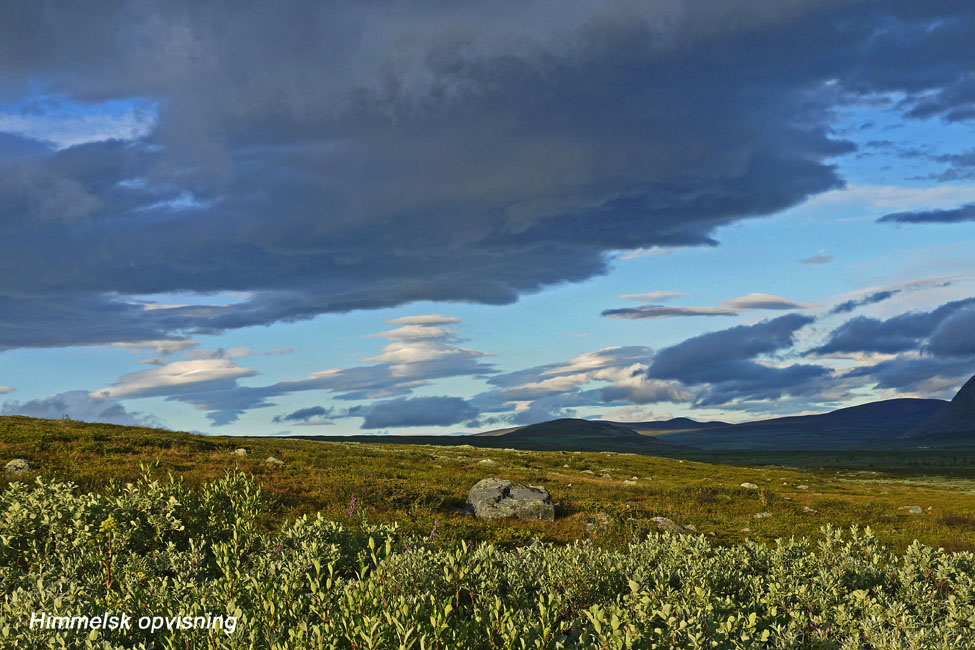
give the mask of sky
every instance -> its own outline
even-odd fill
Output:
[[[0,413],[155,426],[203,433],[245,435],[444,434],[495,429],[570,416],[630,422],[686,417],[732,421],[822,412],[885,398],[950,398],[975,370],[975,5],[955,1],[775,0],[437,2],[303,3],[118,0],[93,4],[40,0],[0,4]]]

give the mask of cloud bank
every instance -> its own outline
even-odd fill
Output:
[[[428,3],[288,4],[260,1],[247,4],[114,0],[96,12],[74,2],[53,1],[0,6],[0,80],[6,96],[34,116],[31,131],[9,121],[0,148],[0,349],[166,340],[336,312],[394,306],[421,300],[508,304],[523,294],[604,273],[618,252],[714,245],[721,226],[776,212],[844,184],[830,159],[854,147],[830,134],[834,108],[898,94],[905,117],[962,121],[974,116],[969,41],[975,25],[972,6],[949,2],[743,2],[640,3],[551,0],[487,5]],[[93,119],[110,113],[109,106],[152,106],[150,118],[62,149],[48,145],[68,104]],[[248,298],[230,305],[147,306],[139,296],[246,291]],[[61,104],[34,100],[37,87]]]

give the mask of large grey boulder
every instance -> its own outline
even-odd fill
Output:
[[[525,486],[505,479],[493,478],[485,478],[474,485],[469,492],[466,507],[475,517],[488,519],[514,517],[525,520],[555,520],[555,511],[551,496],[545,488],[536,486]]]
[[[27,460],[22,458],[17,458],[6,463],[4,470],[4,474],[8,476],[13,475],[17,475],[31,471],[34,469]]]

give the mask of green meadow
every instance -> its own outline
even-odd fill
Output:
[[[27,458],[42,477],[75,483],[82,491],[100,491],[112,484],[135,481],[148,464],[154,476],[164,478],[170,472],[191,486],[199,486],[237,468],[258,481],[270,498],[262,517],[269,528],[302,514],[321,513],[332,520],[345,520],[354,496],[356,512],[377,523],[395,523],[410,534],[428,534],[436,526],[438,540],[490,541],[507,547],[536,539],[562,544],[584,538],[608,547],[618,547],[655,529],[651,517],[665,517],[700,533],[721,546],[749,539],[769,544],[778,538],[814,537],[822,526],[869,526],[883,543],[902,550],[915,541],[952,551],[975,551],[975,451],[902,450],[866,452],[733,452],[669,451],[670,458],[607,452],[567,452],[418,445],[256,438],[215,437],[140,428],[5,416],[0,419],[0,459]],[[462,512],[468,490],[475,482],[490,475],[549,489],[558,511],[555,522],[477,521]],[[903,506],[921,506],[923,515],[908,514]],[[246,457],[231,453],[242,446],[250,451]],[[284,462],[279,465],[265,462],[272,456]],[[758,489],[741,488],[742,483],[756,484]]]

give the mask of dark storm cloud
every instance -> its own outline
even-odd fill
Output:
[[[770,214],[843,184],[829,160],[853,146],[830,138],[832,107],[881,93],[903,93],[903,112],[959,120],[970,112],[972,6],[955,2],[770,2],[610,3],[581,0],[484,5],[449,3],[248,3],[122,1],[89,5],[51,1],[0,5],[0,92],[5,101],[25,100],[34,88],[81,103],[133,98],[156,105],[159,119],[149,136],[135,142],[106,141],[55,151],[0,144],[0,348],[163,339],[421,300],[455,300],[500,304],[556,283],[580,281],[606,271],[610,251],[661,246],[713,245],[718,227],[749,217]],[[225,307],[146,310],[129,304],[132,294],[250,291],[250,300]]]
[[[850,319],[832,331],[824,344],[811,350],[810,354],[821,355],[859,353],[899,353],[923,348],[927,339],[935,334],[946,322],[955,323],[964,322],[964,314],[956,321],[948,321],[959,312],[969,313],[975,302],[975,297],[947,303],[929,312],[909,312],[885,320],[862,316]],[[963,342],[952,342],[939,337],[936,344],[938,350],[946,351],[956,345],[963,346]],[[946,332],[952,332],[955,336],[962,331],[953,323]]]
[[[752,325],[744,325],[697,336],[658,352],[647,373],[652,378],[677,380],[686,385],[702,387],[695,401],[699,405],[715,405],[737,400],[757,400],[772,399],[787,395],[795,396],[817,391],[831,371],[820,365],[799,364],[777,367],[756,362],[758,357],[788,350],[795,344],[795,332],[814,321],[812,317],[795,314],[788,314]]]
[[[972,357],[964,358],[944,359],[931,356],[916,357],[910,356],[900,356],[874,365],[859,367],[843,376],[847,378],[869,379],[875,382],[877,388],[904,392],[911,391],[919,391],[924,395],[935,397],[924,387],[932,382],[945,382],[949,386],[941,396],[950,399],[961,384],[975,372],[975,361]]]
[[[360,416],[364,418],[361,428],[367,429],[424,426],[446,426],[460,423],[473,418],[479,414],[478,410],[461,398],[451,397],[418,397],[381,401],[362,407],[349,408],[349,416]]]
[[[925,351],[940,357],[975,357],[975,303],[970,303],[965,306],[956,310],[941,321],[936,327],[928,339]]]
[[[333,414],[333,409],[316,406],[296,410],[287,414],[276,416],[271,421],[275,423],[290,422],[300,422],[305,423],[315,418],[319,418],[319,420],[328,420]]]
[[[975,221],[975,202],[971,202],[952,209],[943,209],[902,212],[888,214],[877,220],[880,222],[909,223],[955,223]]]
[[[829,312],[831,314],[848,313],[861,306],[869,305],[878,303],[893,297],[902,291],[898,289],[891,289],[873,292],[864,297],[845,301],[833,307]]]
[[[944,182],[975,179],[975,148],[961,153],[934,156],[934,160],[940,162],[949,164],[948,168],[940,172],[931,175],[929,178]]]

